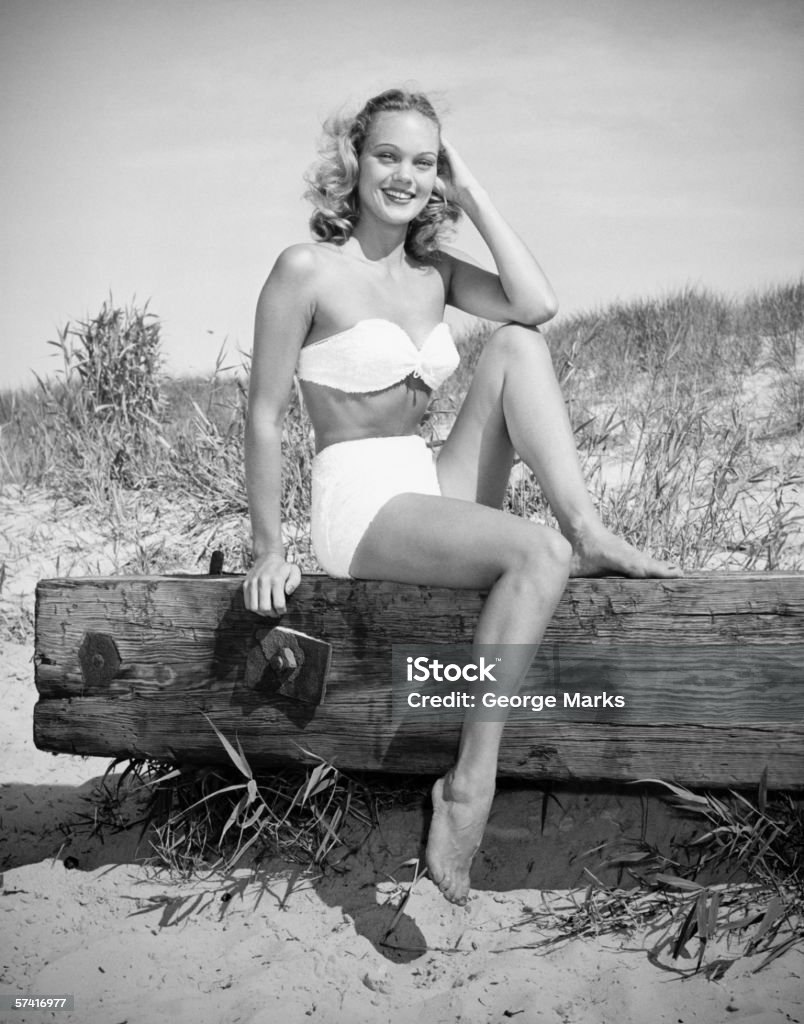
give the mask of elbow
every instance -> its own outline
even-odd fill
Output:
[[[551,294],[543,304],[542,314],[539,323],[545,323],[552,319],[557,315],[559,308],[558,300],[555,295]]]
[[[247,411],[245,422],[245,439],[247,445],[253,445],[277,443],[281,441],[282,427],[284,415],[275,411],[251,407]]]
[[[558,302],[555,296],[551,293],[550,295],[542,297],[538,302],[533,303],[519,311],[521,315],[517,320],[525,326],[538,327],[554,318],[559,310]]]

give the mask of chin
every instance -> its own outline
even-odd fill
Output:
[[[384,211],[389,220],[395,223],[411,224],[416,218],[420,216],[424,208],[424,204],[417,204],[408,208],[394,208],[384,207]]]

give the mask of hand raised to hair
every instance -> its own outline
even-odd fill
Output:
[[[455,194],[456,201],[460,204],[464,197],[481,188],[480,184],[465,162],[452,144],[442,136],[441,144],[449,163],[451,174],[450,185]]]

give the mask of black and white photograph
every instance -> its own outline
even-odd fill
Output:
[[[804,1021],[804,10],[802,0],[542,0],[291,3],[285,0],[0,0],[2,295],[0,310],[0,881],[0,1023],[353,1024],[793,1024]]]

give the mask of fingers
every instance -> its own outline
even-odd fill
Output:
[[[289,586],[291,574],[291,570],[295,567],[286,562],[284,571],[281,575],[273,580],[270,590],[273,613],[278,616],[283,614],[287,611],[286,598],[286,594],[291,593],[296,586]]]
[[[275,618],[284,614],[287,610],[286,595],[292,594],[301,583],[301,571],[295,563],[282,562],[278,567],[275,563],[269,566],[255,565],[248,573],[243,584],[244,603],[247,609],[261,615]]]
[[[454,148],[443,135],[441,138],[441,147],[445,156],[450,174],[454,173],[454,162],[456,155]]]
[[[281,616],[286,610],[286,595],[292,594],[301,582],[301,571],[295,563],[285,563],[285,572],[284,576],[276,580],[272,588],[272,602],[275,613]]]
[[[292,594],[301,582],[301,571],[298,565],[294,563],[291,563],[285,590],[287,594]]]
[[[245,604],[248,609],[261,615],[275,618],[281,615],[286,611],[284,587],[282,580],[272,580],[268,578],[255,578],[249,586],[244,585]]]
[[[446,137],[441,136],[441,145],[449,167],[449,178],[458,195],[458,202],[463,191],[478,187],[479,183],[463,159]]]
[[[272,601],[270,584],[263,580],[255,573],[249,573],[243,585],[244,602],[247,609],[260,615],[275,616]]]

